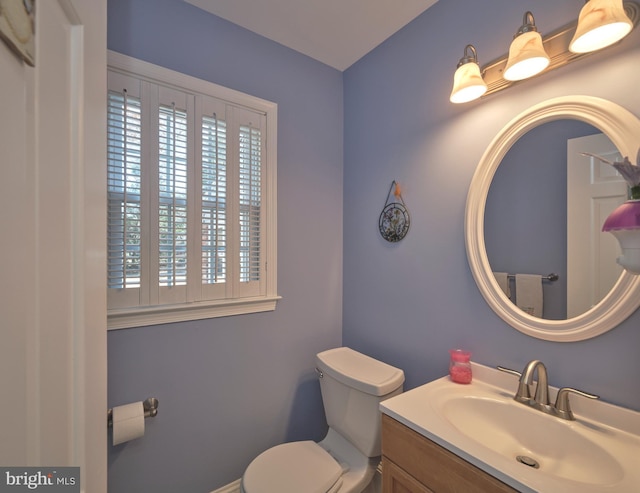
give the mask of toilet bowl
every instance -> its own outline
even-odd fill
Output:
[[[319,353],[316,357],[316,367],[319,377],[324,408],[329,428],[327,435],[321,442],[303,441],[281,444],[267,450],[254,459],[246,469],[241,482],[241,493],[361,493],[371,481],[379,464],[381,452],[381,421],[379,407],[381,401],[401,393],[404,380],[403,371],[346,347],[341,347]]]

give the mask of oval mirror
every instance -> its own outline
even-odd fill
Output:
[[[530,315],[513,304],[500,287],[495,277],[487,254],[485,238],[485,216],[488,194],[497,170],[510,149],[528,132],[547,123],[565,119],[586,123],[604,134],[623,156],[635,157],[638,151],[640,128],[640,120],[627,110],[609,101],[587,96],[570,96],[550,100],[534,106],[512,120],[494,139],[485,152],[472,179],[467,200],[465,220],[465,237],[468,260],[472,273],[480,291],[489,305],[502,319],[521,332],[540,339],[570,342],[594,337],[615,327],[637,309],[640,304],[640,276],[634,276],[624,272],[618,277],[613,286],[592,308],[568,318],[544,319]],[[538,200],[544,200],[546,191],[541,189]],[[616,267],[615,257],[609,261]]]

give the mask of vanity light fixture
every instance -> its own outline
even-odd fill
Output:
[[[523,23],[511,44],[508,55],[503,56],[480,68],[478,75],[473,65],[477,65],[476,50],[471,44],[465,48],[465,56],[461,59],[454,77],[454,89],[449,100],[456,103],[467,102],[503,90],[524,79],[568,64],[616,42],[620,40],[636,26],[640,17],[640,6],[635,2],[619,0],[587,0],[581,11],[578,19],[543,37],[538,33],[533,16],[530,11],[524,14]],[[537,72],[533,69],[526,74],[520,73],[520,66],[538,63]],[[464,90],[471,87],[476,87],[475,91],[463,91],[465,98],[457,96],[458,90]],[[467,48],[472,49],[473,56],[467,55]],[[462,76],[466,72],[473,72],[473,76]],[[480,90],[484,84],[487,90]],[[619,32],[615,37],[613,31]],[[468,65],[467,69],[459,70]]]
[[[550,59],[544,48],[541,36],[535,24],[535,20],[531,12],[527,11],[523,17],[523,23],[516,33],[510,46],[508,59],[503,76],[506,80],[513,81],[522,80],[533,76],[543,71],[550,64]]]
[[[611,45],[623,38],[633,29],[633,23],[625,12],[622,0],[587,0],[580,12],[576,32],[569,45],[569,51],[576,53],[583,53],[595,51]]]
[[[464,55],[459,62],[454,77],[454,82],[452,91],[450,97],[450,101],[454,103],[464,103],[478,98],[487,91],[487,86],[481,75],[477,59],[477,52],[474,46],[469,44],[465,48]]]

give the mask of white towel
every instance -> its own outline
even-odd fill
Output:
[[[543,309],[542,276],[538,275],[522,274],[515,274],[516,292],[516,304],[520,309],[533,316],[538,317],[542,317]]]
[[[499,286],[505,295],[509,298],[511,297],[511,293],[509,281],[507,273],[501,272],[493,272],[495,278]]]

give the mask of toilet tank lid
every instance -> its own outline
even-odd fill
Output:
[[[340,347],[322,352],[317,355],[317,364],[319,369],[344,384],[366,393],[377,396],[382,396],[392,392],[399,388],[404,383],[404,371],[346,347]]]

